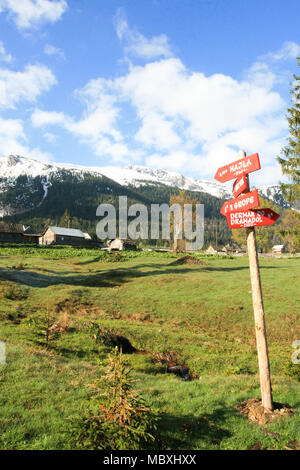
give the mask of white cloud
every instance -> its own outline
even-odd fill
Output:
[[[63,50],[52,45],[48,44],[46,46],[45,44],[44,53],[47,55],[52,56],[56,56],[62,59],[65,59],[65,56]]]
[[[20,103],[27,102],[35,102],[42,92],[48,91],[57,81],[51,71],[46,67],[42,65],[29,65],[22,71],[13,71],[6,69],[0,69],[0,110],[15,110]],[[0,116],[0,148],[1,154],[19,154],[42,160],[49,160],[50,154],[42,152],[37,148],[32,149],[28,143],[28,138],[24,130],[23,121],[20,119],[6,119]]]
[[[109,136],[116,141],[121,141],[121,134],[115,128],[115,122],[118,112],[114,105],[115,98],[100,92],[97,99],[89,101],[87,97],[91,93],[93,94],[92,88],[96,83],[89,83],[84,89],[76,93],[77,97],[79,95],[85,104],[86,110],[81,119],[77,120],[61,112],[50,112],[36,109],[32,115],[32,122],[34,126],[39,127],[47,125],[59,125],[82,138],[92,139],[95,141],[105,135]]]
[[[76,119],[63,113],[43,111],[37,108],[32,115],[32,124],[36,127],[44,127],[47,125],[57,125],[65,129],[78,138],[81,142],[88,143],[92,148],[94,153],[99,156],[108,155],[115,161],[122,162],[129,158],[132,154],[123,140],[121,133],[117,129],[117,120],[119,111],[116,105],[116,97],[111,94],[109,90],[110,82],[102,79],[97,80],[91,80],[82,90],[78,90],[74,93],[82,102],[85,109],[81,119]]]
[[[300,55],[300,45],[294,42],[287,41],[276,51],[272,51],[260,56],[257,61],[253,63],[251,67],[246,72],[246,78],[248,81],[264,88],[272,89],[277,85],[284,84],[285,85],[289,83],[291,78],[291,71],[286,68],[286,62],[290,60],[295,60],[296,57]]]
[[[21,120],[13,119],[2,119],[0,116],[0,136],[2,144],[3,144],[3,139],[7,138],[7,139],[11,141],[15,141],[19,139],[25,140],[25,134],[23,128],[22,122]],[[1,152],[3,152],[2,146],[1,148]],[[4,153],[6,153],[5,150]]]
[[[58,136],[48,132],[47,132],[45,133],[44,134],[44,138],[50,143],[52,143],[56,141],[58,137]]]
[[[9,17],[11,17],[19,29],[28,29],[39,26],[41,24],[47,22],[53,23],[59,20],[67,8],[67,4],[66,0],[0,0],[0,12],[8,12]]]
[[[179,146],[182,142],[181,138],[174,130],[174,122],[164,119],[163,116],[157,113],[153,112],[146,115],[142,118],[142,125],[134,138],[141,143],[150,147],[152,146],[160,150],[171,149]]]
[[[257,61],[248,69],[247,74],[247,80],[251,83],[264,88],[271,90],[276,82],[278,81],[278,78],[274,71],[270,67],[267,63],[263,62]]]
[[[57,124],[63,126],[66,120],[67,119],[63,113],[42,111],[37,109],[38,110],[35,110],[31,117],[33,125],[36,127],[41,127],[45,125],[46,124],[51,124],[49,125]]]
[[[43,152],[36,148],[31,149],[27,144],[27,139],[24,130],[22,121],[18,119],[2,119],[0,116],[0,144],[1,154],[4,155],[15,154],[24,155],[31,158],[44,161],[48,161],[52,159],[51,154]]]
[[[13,58],[11,54],[7,54],[3,43],[4,42],[0,41],[0,61],[6,62],[8,63],[12,62]]]
[[[115,17],[114,22],[115,27],[118,37],[124,44],[124,50],[126,54],[146,59],[154,59],[160,57],[171,57],[172,53],[167,36],[163,34],[148,39],[139,32],[135,30],[130,29],[123,9],[119,8]]]
[[[146,164],[152,167],[161,167],[170,168],[173,170],[179,170],[183,168],[190,162],[191,158],[191,154],[183,151],[176,151],[166,154],[168,155],[163,156],[160,154],[153,154],[146,158]]]
[[[13,109],[18,102],[23,101],[28,101],[33,102],[42,92],[47,91],[56,83],[56,79],[50,69],[42,65],[30,65],[25,67],[24,72],[17,72],[6,69],[0,69],[0,107]]]
[[[179,58],[170,57],[138,66],[130,65],[128,72],[113,80],[100,78],[89,81],[83,89],[76,91],[75,96],[81,100],[83,107],[82,117],[76,118],[62,113],[42,111],[38,109],[32,114],[32,123],[37,127],[57,125],[71,133],[82,142],[88,143],[95,154],[101,157],[108,156],[114,161],[130,163],[140,160],[151,166],[170,168],[211,179],[219,166],[237,158],[237,151],[244,147],[248,153],[259,152],[263,166],[276,168],[272,176],[277,178],[278,172],[276,157],[282,148],[287,131],[287,125],[285,115],[286,103],[275,90],[276,78],[265,62],[256,62],[241,81],[221,73],[208,76],[202,73],[189,71]],[[120,24],[120,37],[126,30],[126,25]]]
[[[99,107],[89,114],[76,121],[75,119],[63,113],[49,112],[38,109],[35,110],[31,117],[32,123],[35,127],[44,127],[50,125],[54,126],[57,125],[68,131],[81,141],[90,145],[94,153],[99,156],[108,156],[117,162],[125,162],[128,158],[133,156],[127,146],[122,140],[120,133],[114,127],[114,114],[113,109],[110,113],[107,106],[103,108]]]
[[[270,60],[279,61],[293,59],[300,55],[300,45],[294,42],[290,41],[287,41],[283,43],[283,45],[276,51],[270,52],[267,54],[261,56],[259,60]]]
[[[225,134],[237,130],[249,127],[261,128],[264,117],[281,111],[283,102],[279,94],[264,88],[248,82],[239,82],[228,76],[217,74],[209,76],[199,73],[192,73],[187,70],[179,59],[174,58],[148,64],[143,67],[133,67],[127,75],[119,79],[117,83],[121,91],[135,108],[139,117],[144,120],[155,114],[174,124],[178,121],[182,123],[181,136],[189,146],[193,145],[194,147],[218,140]],[[144,144],[148,145],[151,140],[149,128]],[[157,131],[155,127],[152,139],[156,138]],[[141,129],[137,133],[141,141]]]
[[[33,149],[26,146],[24,146],[18,154],[21,155],[26,156],[35,160],[46,162],[50,162],[54,160],[53,155],[49,152],[44,152],[42,151],[38,148],[33,148]]]

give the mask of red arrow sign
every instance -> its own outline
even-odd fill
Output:
[[[235,178],[243,174],[247,174],[260,169],[260,163],[258,153],[245,157],[230,164],[224,166],[218,169],[214,177],[217,181],[221,182],[225,182]]]
[[[279,215],[272,210],[268,208],[262,209],[256,209],[247,211],[231,212],[226,215],[229,228],[231,229],[240,228],[271,225],[278,219]]]
[[[243,210],[248,210],[259,206],[259,197],[258,192],[257,190],[253,190],[253,191],[246,193],[235,199],[231,199],[231,200],[225,202],[222,207],[220,212],[225,216],[230,212],[235,212]]]
[[[232,191],[233,195],[235,198],[237,197],[246,190],[248,186],[247,175],[243,175],[239,177],[238,178],[233,185],[233,189]]]

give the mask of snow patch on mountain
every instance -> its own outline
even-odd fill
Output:
[[[86,173],[93,174],[99,177],[105,176],[113,180],[121,185],[132,185],[136,187],[151,183],[158,183],[176,187],[184,190],[197,191],[208,193],[214,196],[223,198],[230,197],[232,184],[222,184],[215,182],[188,177],[174,172],[162,169],[154,169],[142,166],[138,166],[118,167],[114,166],[94,167],[58,163],[52,164],[45,163],[17,155],[10,155],[9,157],[0,157],[0,177],[5,178],[8,182],[13,180],[22,175],[32,176],[30,177],[45,176],[47,181],[49,176],[62,170],[67,170],[81,178]]]
[[[125,167],[108,166],[98,167],[89,167],[64,163],[45,163],[17,155],[11,155],[4,157],[0,157],[0,178],[7,180],[0,183],[0,190],[3,190],[7,184],[12,183],[18,176],[25,175],[32,177],[43,176],[44,200],[47,195],[49,185],[51,184],[50,177],[63,170],[67,170],[79,178],[83,178],[86,173],[101,177],[105,176],[124,186],[132,185],[136,187],[148,184],[163,184],[185,190],[203,192],[219,198],[226,199],[232,198],[232,187],[233,181],[223,184],[213,181],[204,180],[186,176],[180,174],[175,172],[162,169],[155,169],[143,166],[132,165]],[[268,186],[258,188],[261,195],[273,200],[279,200],[281,193],[279,186]]]
[[[55,172],[55,168],[53,165],[34,160],[16,155],[8,155],[10,156],[0,158],[0,178],[14,179],[22,175],[27,175],[33,177],[50,174],[49,173],[54,170]]]

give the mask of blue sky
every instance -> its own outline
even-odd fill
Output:
[[[15,153],[37,159],[94,166],[114,165],[125,166],[132,164],[164,168],[200,178],[212,180],[217,168],[235,159],[241,147],[249,154],[259,152],[263,169],[252,176],[252,182],[259,184],[276,184],[282,177],[275,158],[286,141],[288,133],[286,109],[290,102],[290,84],[293,73],[298,73],[295,56],[300,56],[300,0],[128,0],[0,0],[0,156]]]

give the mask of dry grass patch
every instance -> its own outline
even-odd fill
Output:
[[[207,262],[202,259],[197,258],[193,256],[187,255],[182,257],[181,257],[170,263],[170,265],[186,265],[184,264],[192,265],[196,265],[207,266]]]
[[[274,402],[274,410],[270,411],[264,408],[262,405],[261,399],[254,398],[235,405],[235,408],[241,412],[248,420],[260,425],[265,425],[265,424],[280,420],[280,419],[290,417],[296,411],[287,404],[283,404]]]

